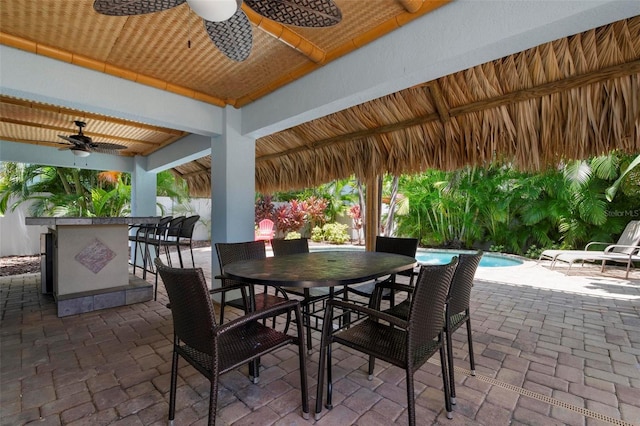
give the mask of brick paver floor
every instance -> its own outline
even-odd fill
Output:
[[[452,421],[447,419],[443,409],[442,386],[437,355],[415,374],[417,424],[470,425],[640,425],[640,273],[634,272],[629,280],[616,268],[601,273],[594,266],[575,266],[570,270],[551,271],[547,265],[530,262],[515,268],[479,268],[472,294],[472,323],[477,375],[470,376],[465,327],[454,334],[457,400]],[[170,310],[165,307],[167,300],[162,284],[158,300],[58,319],[52,297],[39,293],[39,274],[0,277],[0,425],[163,425],[167,423],[172,330]],[[249,425],[405,425],[407,421],[404,371],[377,360],[374,380],[366,380],[366,357],[336,345],[334,349],[334,394],[332,410],[324,409],[318,421],[302,419],[295,351],[287,347],[263,358],[259,384],[249,382],[245,368],[222,375],[219,396],[218,424]],[[178,382],[176,425],[206,424],[209,386],[207,380],[182,361]],[[308,359],[311,405],[313,411],[317,370],[319,333],[313,332],[315,349]],[[211,250],[197,248],[198,263],[211,280]]]

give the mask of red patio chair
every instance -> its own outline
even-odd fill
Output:
[[[269,219],[264,219],[259,222],[259,228],[255,234],[255,241],[259,241],[262,240],[270,242],[274,237],[275,233],[274,226],[274,222]]]

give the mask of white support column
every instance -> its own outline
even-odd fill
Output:
[[[157,178],[156,173],[146,172],[146,166],[147,158],[140,156],[135,156],[133,170],[131,174],[131,216],[156,216],[156,211]]]
[[[133,171],[131,174],[131,216],[143,217],[156,215],[157,174],[146,171],[147,158],[140,156],[135,156],[134,160]],[[139,253],[135,263],[142,267],[143,261]],[[135,245],[131,244],[130,249],[131,260],[134,256]]]
[[[229,106],[224,110],[223,134],[218,137],[212,139],[211,160],[211,187],[212,193],[211,238],[212,246],[218,242],[235,242],[250,241],[254,239],[255,169],[255,139],[244,137],[241,133],[241,111]],[[217,256],[213,248],[212,253],[212,277],[220,273]],[[219,280],[212,280],[212,287],[216,288],[220,286]]]

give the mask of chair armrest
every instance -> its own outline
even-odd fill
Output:
[[[288,300],[289,299],[288,295],[285,290],[284,290],[279,286],[267,283],[255,284],[243,283],[242,286],[246,287],[251,286],[255,286],[262,285],[275,288],[276,293],[281,293],[283,297],[284,298]],[[213,279],[223,280],[228,280],[232,281],[241,282],[239,280],[225,276],[226,275],[217,275],[213,277],[215,278]]]
[[[327,304],[327,310],[335,306],[341,307],[341,308],[359,312],[381,320],[386,321],[395,326],[406,329],[408,326],[408,322],[401,319],[392,315],[385,313],[375,309],[333,299],[330,299]]]
[[[213,295],[219,293],[229,291],[236,290],[244,288],[248,286],[248,284],[241,283],[237,284],[236,284],[209,290],[209,293]]]
[[[601,245],[607,247],[605,246],[611,245],[611,242],[603,242],[593,241],[595,242],[590,242],[587,244],[586,245],[584,249],[586,251],[588,251],[590,246],[595,245]]]
[[[416,287],[410,285],[402,284],[392,281],[384,281],[376,283],[370,302],[369,307],[375,309],[379,310],[383,292],[384,289],[388,289],[392,291],[403,291],[412,294]]]
[[[262,310],[249,313],[233,320],[220,325],[214,330],[214,335],[217,337],[231,330],[242,326],[250,322],[268,318],[274,317],[292,310],[296,310],[297,323],[299,321],[300,303],[296,300],[290,300],[285,302],[279,303]],[[299,328],[302,324],[298,324]]]
[[[630,256],[635,252],[639,250],[640,250],[640,246],[630,245],[626,245],[612,244],[607,246],[604,250],[605,253],[610,252],[615,248],[631,248],[635,249],[632,252],[628,253],[621,253],[615,252],[613,253],[625,255],[627,254]]]

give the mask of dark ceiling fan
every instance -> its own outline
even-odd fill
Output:
[[[167,10],[179,6],[186,1],[192,10],[203,18],[205,29],[215,46],[233,61],[244,61],[249,56],[252,46],[252,29],[250,21],[240,6],[243,0],[95,0],[93,7],[98,13],[111,16],[127,16],[145,14]],[[341,12],[333,0],[244,0],[247,6],[262,16],[284,24],[305,27],[326,27],[334,25],[341,21]]]
[[[119,150],[126,149],[127,146],[111,143],[95,142],[83,133],[83,129],[86,125],[85,122],[76,120],[74,123],[79,129],[78,134],[68,136],[66,135],[57,135],[69,143],[64,147],[58,149],[63,150],[71,150],[73,154],[80,157],[87,157],[91,152],[95,152],[109,154],[114,154]]]

